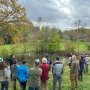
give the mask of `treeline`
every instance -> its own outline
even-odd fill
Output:
[[[22,43],[24,46],[25,47],[24,52],[28,51],[26,50],[29,44],[33,46],[35,51],[51,52],[52,53],[61,51],[62,41],[64,41],[65,42],[63,46],[64,46],[64,50],[69,51],[74,51],[75,49],[74,44],[73,46],[72,41],[90,41],[90,29],[82,28],[78,27],[78,29],[76,29],[68,31],[63,31],[57,28],[53,27],[51,28],[47,26],[42,26],[41,28],[37,26],[34,26],[32,22],[30,22],[26,16],[26,13],[24,8],[20,5],[19,6],[18,0],[1,0],[0,3],[0,45],[9,44],[13,44]],[[88,47],[90,48],[90,44]],[[76,25],[79,26],[79,25],[80,24]]]
[[[78,28],[80,29],[76,29],[68,31],[64,31],[63,34],[63,38],[66,39],[73,41],[77,41],[78,40],[84,42],[89,42],[90,40],[90,29],[82,28]]]

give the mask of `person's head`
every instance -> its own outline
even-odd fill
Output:
[[[50,56],[47,54],[44,56],[47,58]]]
[[[23,65],[26,65],[27,63],[26,59],[25,61],[24,59],[22,62]]]
[[[3,62],[0,62],[0,70],[2,70],[7,67],[7,63],[5,61],[1,61]]]
[[[35,66],[39,66],[40,62],[40,60],[39,59],[35,59]]]
[[[16,58],[16,56],[14,55],[12,55],[12,58]]]
[[[56,57],[56,61],[59,61],[60,60],[59,57]]]
[[[7,63],[6,61],[3,61],[3,65],[5,69],[6,68],[8,64]]]
[[[45,58],[43,58],[42,61],[42,63],[47,63],[47,59]]]
[[[72,60],[77,60],[77,59],[76,55],[73,55],[72,58]]]
[[[89,55],[87,54],[83,55],[86,57]]]
[[[17,64],[17,58],[14,58],[13,60],[13,64]]]

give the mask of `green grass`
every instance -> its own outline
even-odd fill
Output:
[[[27,42],[29,43],[20,44],[6,45],[0,45],[0,55],[6,54],[7,55],[8,54],[9,55],[13,53],[23,53],[26,46],[26,51],[28,52],[36,50],[35,49],[35,43],[31,44],[33,43]],[[79,48],[79,52],[83,52],[81,51],[85,52],[88,51],[87,48],[87,44],[90,44],[89,42],[84,42],[86,43],[82,42],[72,42],[74,45],[76,53],[77,52]],[[64,46],[66,42],[64,41],[65,42],[61,42],[60,45],[60,50],[64,50],[65,47]]]
[[[75,51],[78,52],[79,49],[79,52],[85,51],[84,52],[88,51],[87,48],[87,44],[90,44],[90,42],[83,42],[77,41],[73,42],[75,41],[70,41],[66,40],[65,42],[65,40],[60,44],[61,46],[61,50],[65,50],[64,49],[67,44],[67,47],[71,45],[71,48],[73,46]]]
[[[62,90],[70,90],[70,75],[69,75],[69,69],[68,66],[65,66],[65,68],[64,68],[64,75],[63,75]],[[87,74],[84,74],[84,77],[82,82],[79,81],[79,87],[77,88],[77,90],[90,90],[90,71]],[[52,90],[52,80],[53,78],[52,78],[52,75],[50,71],[50,77],[48,81],[48,90]],[[19,84],[17,84],[17,90],[20,90],[20,87]],[[12,89],[12,83],[10,83],[10,90],[14,90]],[[90,70],[90,67],[89,67],[89,70]],[[58,89],[55,89],[58,90]],[[27,87],[28,88],[28,87]],[[28,90],[28,89],[27,89]]]
[[[25,43],[23,44],[19,44],[5,45],[0,45],[0,55],[4,55],[3,54],[7,55],[8,54],[9,55],[13,53],[23,53],[26,46],[26,51],[29,52],[29,51],[33,51],[34,49],[33,45],[32,45],[29,43]]]

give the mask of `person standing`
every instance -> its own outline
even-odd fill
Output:
[[[14,60],[13,58],[13,65],[11,67],[12,76],[13,86],[13,90],[16,90],[16,82],[18,78],[17,73],[18,66],[16,57]]]
[[[25,60],[21,62],[23,63],[22,64],[18,66],[17,74],[18,78],[18,80],[20,84],[22,90],[26,90],[26,85],[27,81],[29,78],[29,69],[27,65],[27,61]]]
[[[30,79],[28,83],[29,83],[29,89],[27,90],[40,90],[40,78],[42,73],[42,69],[40,68],[39,67],[39,63],[40,63],[39,59],[36,59],[35,62],[35,66],[34,67],[30,69]]]
[[[47,84],[49,77],[50,66],[47,64],[47,60],[48,59],[44,58],[43,57],[42,62],[39,67],[42,69],[41,80],[41,90],[49,90],[47,88]]]
[[[8,60],[10,67],[11,70],[11,66],[15,63],[12,62],[16,59],[16,56],[12,54],[12,56],[11,54]],[[11,74],[11,82],[13,80],[12,77],[12,71]]]
[[[83,56],[81,56],[81,59],[79,61],[79,67],[80,65],[79,72],[79,80],[82,81],[83,80],[83,76],[84,66],[85,61]]]
[[[88,54],[85,54],[85,59],[86,69],[86,73],[88,73],[88,72],[89,60]]]
[[[79,61],[78,61],[76,56],[74,54],[72,57],[72,61],[70,69],[70,74],[71,86],[71,90],[76,90],[74,89],[78,87],[78,72],[80,67],[79,66]]]
[[[54,64],[53,65],[52,71],[53,77],[53,90],[56,90],[56,85],[58,81],[59,86],[58,84],[59,87],[58,90],[61,90],[62,77],[63,73],[63,64],[60,62],[59,57],[56,57],[56,60]]]
[[[52,62],[48,54],[47,53],[45,57],[47,60],[47,65],[48,63],[51,67]]]
[[[10,75],[11,73],[10,68],[5,61],[3,61],[1,67],[2,69],[0,71],[0,76],[1,86],[1,90],[9,90],[9,81]]]

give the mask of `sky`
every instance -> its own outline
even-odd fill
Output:
[[[85,24],[88,28],[90,25],[90,0],[19,0],[20,4],[24,7],[25,7],[25,8],[27,15],[27,16],[31,22],[32,21],[35,24],[37,24],[38,20],[38,17],[42,17],[42,19],[40,23],[41,24],[51,26],[58,27],[64,30],[67,29],[69,29],[75,26],[74,23],[75,22],[79,20],[81,20],[82,24]]]

